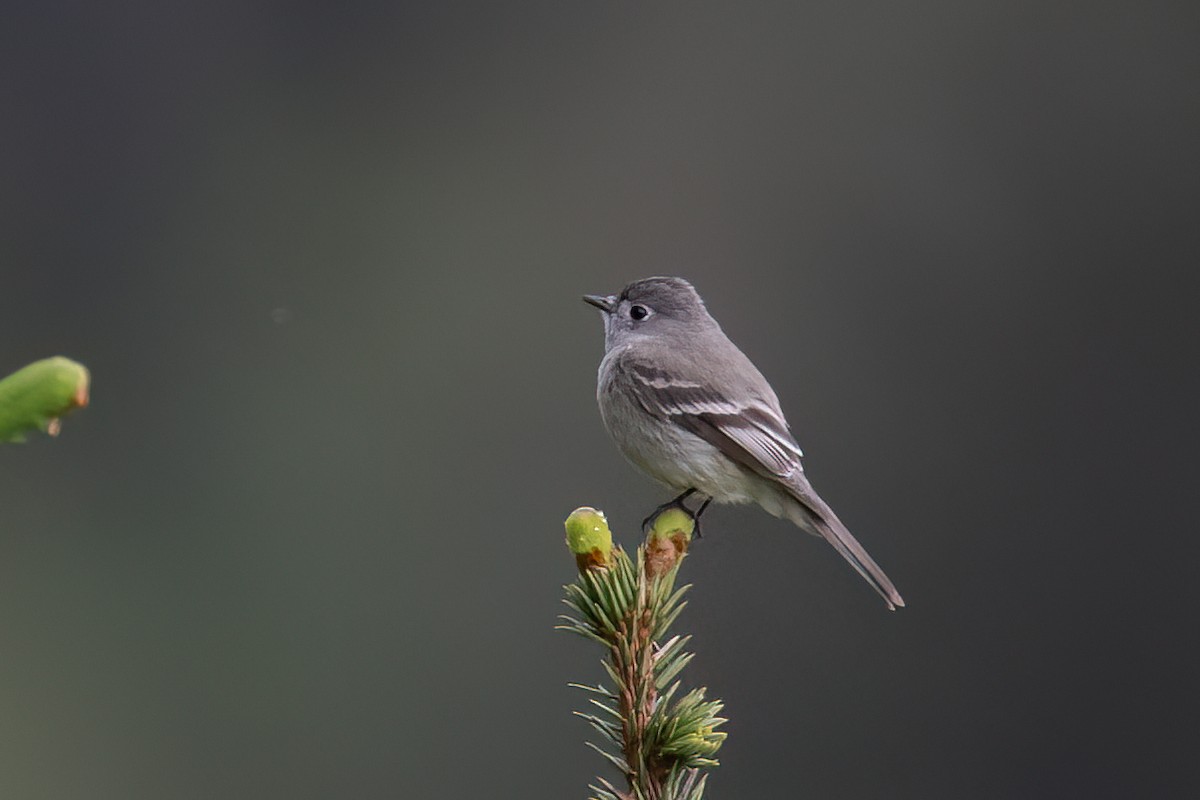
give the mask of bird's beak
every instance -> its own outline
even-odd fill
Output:
[[[616,296],[585,295],[582,299],[587,303],[596,307],[606,314],[612,312],[616,305]]]

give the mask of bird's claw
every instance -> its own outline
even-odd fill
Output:
[[[644,535],[648,535],[653,528],[654,524],[663,513],[671,509],[679,509],[688,515],[693,523],[693,533],[696,538],[701,538],[700,516],[712,500],[711,496],[706,498],[696,511],[689,509],[683,501],[695,493],[697,489],[691,488],[670,501],[660,505],[647,517],[643,520],[642,527]]]

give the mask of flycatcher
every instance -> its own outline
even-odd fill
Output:
[[[729,340],[692,286],[680,277],[653,277],[631,283],[617,295],[583,297],[603,313],[606,351],[598,372],[597,398],[604,425],[625,456],[644,472],[681,494],[660,508],[681,507],[697,518],[710,503],[756,503],[776,517],[785,517],[801,528],[826,539],[883,598],[891,611],[905,603],[891,581],[811,486],[801,465],[802,451],[791,434],[773,389],[752,362]],[[683,502],[694,494],[703,498],[698,510],[692,513]]]

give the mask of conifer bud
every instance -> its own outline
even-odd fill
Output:
[[[695,527],[695,520],[687,511],[677,508],[670,508],[659,514],[655,519],[647,537],[645,548],[645,564],[647,574],[653,579],[669,572],[678,565],[687,552]]]
[[[605,517],[602,512],[590,507],[581,507],[572,512],[565,521],[566,541],[569,548],[575,555],[577,565],[581,573],[589,569],[606,568],[612,564],[612,535]]]
[[[0,380],[0,441],[21,441],[24,433],[30,430],[41,430],[56,436],[61,426],[61,417],[74,409],[87,406],[89,397],[89,372],[82,365],[62,357],[55,357],[33,363]]]

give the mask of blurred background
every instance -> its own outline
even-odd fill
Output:
[[[665,492],[632,471],[606,439],[592,397],[602,342],[599,314],[578,299],[650,274],[682,274],[778,389],[816,486],[894,579],[910,606],[893,615],[830,548],[753,508],[714,508],[685,574],[697,585],[682,623],[699,653],[688,679],[727,700],[729,740],[710,785],[712,797],[932,798],[1193,797],[1200,791],[1196,588],[1197,214],[1200,207],[1200,12],[1195,4],[986,2],[626,5],[605,3],[462,4],[64,3],[5,7],[0,37],[0,373],[57,353],[93,369],[93,406],[66,421],[61,438],[0,447],[0,797],[17,798],[581,797],[604,764],[582,744],[590,729],[569,714],[586,700],[566,682],[601,680],[598,649],[551,628],[574,566],[562,543],[562,519],[578,504],[603,507],[626,545]]]

